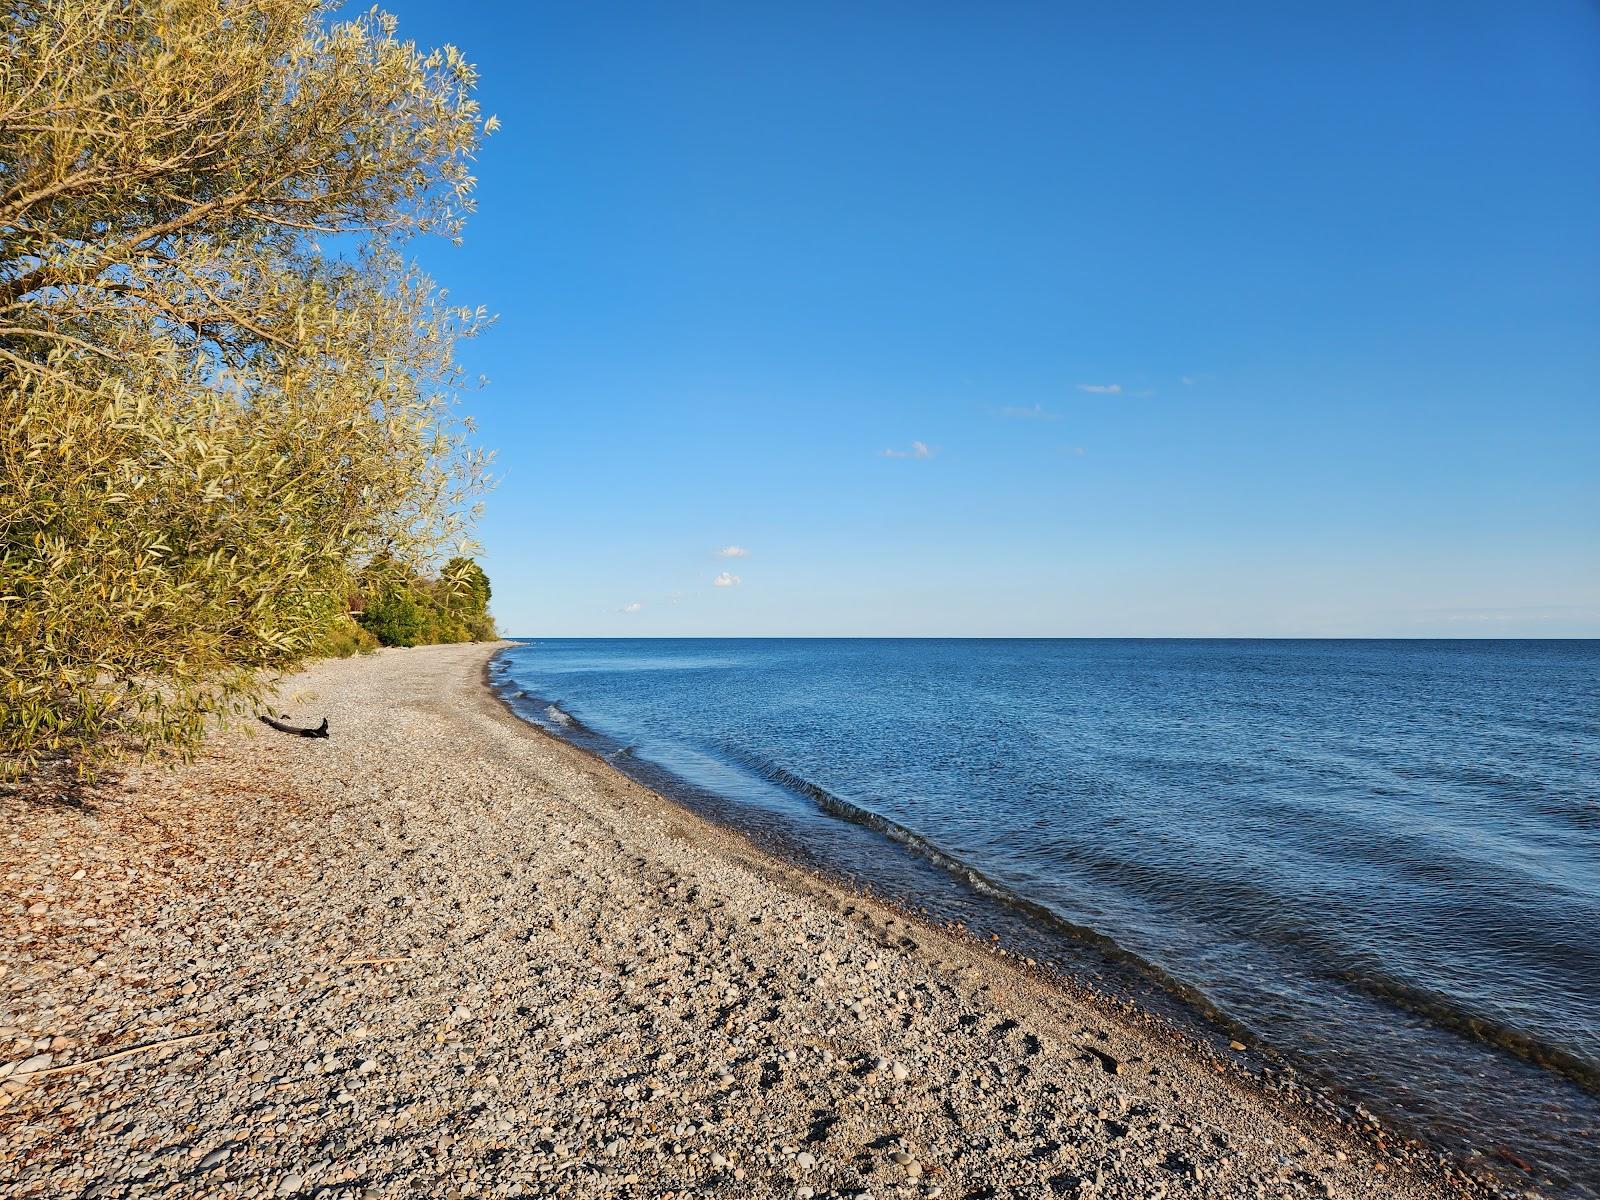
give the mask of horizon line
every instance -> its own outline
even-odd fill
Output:
[[[1600,641],[1600,633],[1593,634],[1459,635],[1327,635],[1307,634],[1253,635],[1141,634],[1137,635],[985,634],[582,634],[501,635],[503,641],[569,640],[883,640],[1080,641],[1404,641],[1427,642],[1494,642],[1527,641],[1574,642]]]

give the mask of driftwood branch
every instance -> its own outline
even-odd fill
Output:
[[[92,1059],[14,1075],[18,1081],[31,1080],[98,1066],[136,1054],[160,1048],[172,1047],[218,1036],[218,1032],[203,1032],[165,1039],[130,1047]]]
[[[275,719],[269,715],[261,715],[259,719],[265,724],[278,731],[293,735],[310,738],[329,738],[329,723],[326,716],[316,728],[300,727]]]

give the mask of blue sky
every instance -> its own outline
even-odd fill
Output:
[[[481,100],[504,124],[479,161],[480,207],[462,247],[418,246],[419,257],[460,302],[486,305],[500,320],[466,355],[491,383],[467,398],[502,477],[480,530],[501,626],[515,635],[1600,635],[1600,7],[1585,0],[1187,4],[493,4],[395,3],[405,37],[458,43],[482,71]]]

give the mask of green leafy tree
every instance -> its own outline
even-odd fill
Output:
[[[474,560],[460,556],[448,560],[441,573],[441,580],[448,589],[451,603],[462,611],[481,614],[487,612],[492,593],[488,576]]]
[[[426,600],[407,584],[394,584],[385,587],[368,604],[362,615],[361,625],[384,646],[411,647],[431,641],[435,624]]]
[[[479,328],[483,313],[455,307],[402,254],[413,234],[458,235],[473,206],[471,160],[491,127],[472,98],[475,73],[453,47],[427,52],[396,39],[393,19],[376,11],[340,22],[317,0],[0,0],[0,754],[13,773],[46,758],[84,761],[121,745],[191,747],[211,713],[258,703],[273,673],[316,651],[349,622],[344,601],[356,572],[377,559],[406,579],[465,538],[486,467],[453,407],[458,383],[455,343]]]
[[[368,593],[358,622],[381,645],[400,646],[492,640],[498,635],[487,607],[491,592],[488,577],[473,560],[459,556],[446,563],[438,578],[415,577],[397,581],[388,563],[370,576]]]

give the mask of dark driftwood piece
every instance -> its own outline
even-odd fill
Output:
[[[259,719],[264,723],[276,730],[293,735],[310,738],[329,738],[329,723],[325,716],[320,725],[314,728],[304,728],[292,725],[275,719],[268,715],[262,715]]]

